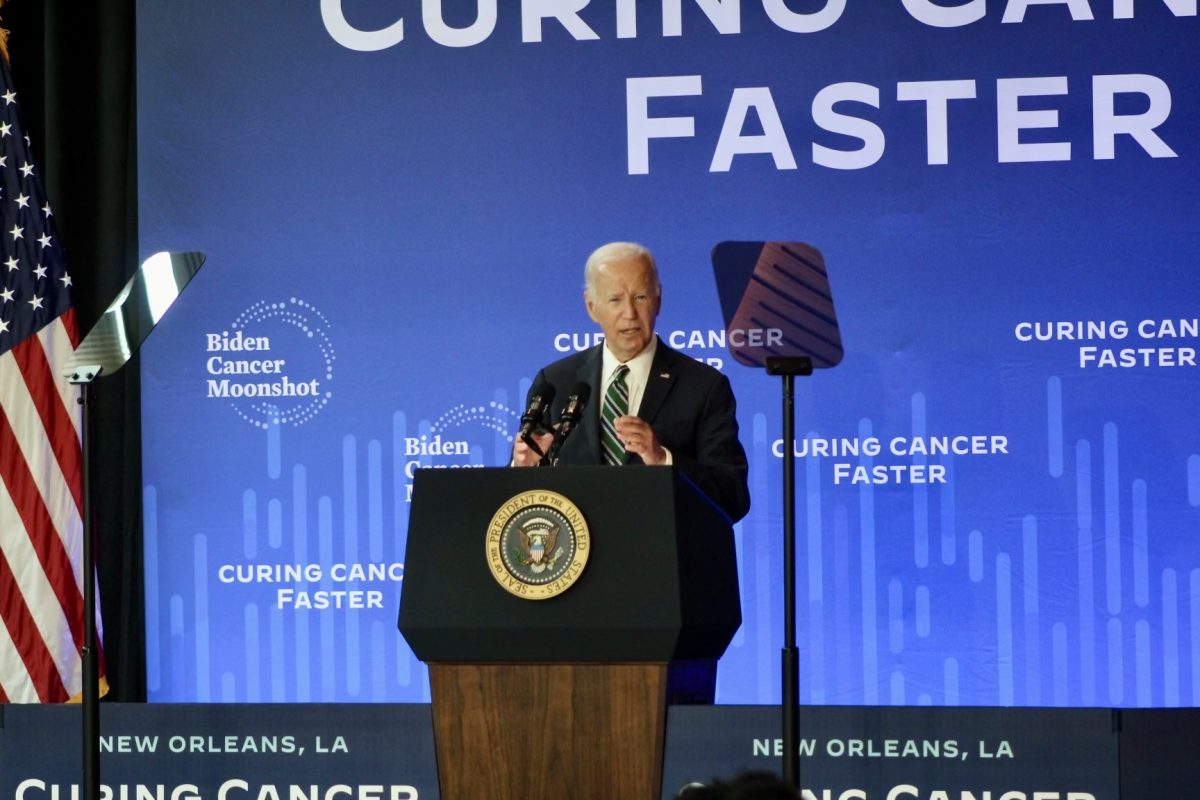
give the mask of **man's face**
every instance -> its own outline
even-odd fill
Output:
[[[649,266],[638,256],[626,256],[605,262],[595,271],[591,294],[585,291],[585,301],[589,315],[602,329],[609,350],[623,363],[642,351],[652,340],[655,322],[661,306],[661,298],[657,293]]]

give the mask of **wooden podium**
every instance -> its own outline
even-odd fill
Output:
[[[507,469],[418,470],[415,478],[398,626],[417,657],[429,665],[439,782],[442,800],[613,800],[660,800],[667,704],[713,701],[715,666],[741,622],[733,537],[729,520],[682,475],[667,467],[562,467],[553,469]],[[511,498],[534,490],[566,496],[583,514],[589,530],[589,559],[579,579],[562,594],[538,601],[520,597],[504,589],[489,570],[485,538],[490,521]]]

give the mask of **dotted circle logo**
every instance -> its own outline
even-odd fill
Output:
[[[273,424],[302,425],[314,418],[331,401],[336,355],[329,333],[330,322],[314,305],[300,298],[292,297],[284,301],[259,301],[238,315],[227,330],[207,333],[206,363],[207,397],[215,399],[227,399],[236,413],[248,423],[264,429]]]

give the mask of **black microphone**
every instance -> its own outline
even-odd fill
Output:
[[[552,464],[556,462],[558,452],[567,438],[581,419],[584,410],[590,397],[591,388],[588,384],[580,382],[572,387],[558,424],[555,430],[555,435],[546,455],[547,460]]]
[[[542,381],[531,391],[527,408],[521,418],[521,424],[517,435],[539,455],[543,455],[532,438],[532,433],[542,427],[544,420],[556,394],[556,388],[551,384]]]

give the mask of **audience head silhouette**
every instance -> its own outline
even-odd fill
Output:
[[[678,800],[801,800],[801,795],[795,788],[778,776],[768,772],[747,772],[739,775],[729,782],[716,780],[710,785],[704,786],[695,785],[686,787],[678,794]]]

